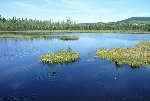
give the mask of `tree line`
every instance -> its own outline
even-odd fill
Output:
[[[142,24],[126,23],[77,23],[70,20],[60,21],[54,22],[50,20],[46,20],[44,21],[40,20],[36,20],[24,18],[18,18],[14,17],[7,19],[3,17],[0,14],[0,31],[18,31],[35,30],[135,30],[146,31],[150,31],[150,24]]]

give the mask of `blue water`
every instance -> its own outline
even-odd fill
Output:
[[[8,38],[4,39],[0,39],[0,101],[150,101],[150,66],[138,68],[135,69],[127,65],[118,66],[114,63],[103,59],[98,58],[95,54],[95,51],[97,48],[102,49],[106,49],[114,47],[131,47],[137,44],[142,40],[150,40],[150,34],[110,34],[103,33],[105,34],[83,33],[81,34],[77,33],[72,34],[53,34],[56,35],[63,35],[78,36],[80,40],[74,41],[64,41],[56,39],[51,40],[47,39],[10,39]],[[39,56],[44,53],[51,52],[55,52],[63,49],[70,49],[80,54],[81,58],[78,62],[72,64],[62,65],[44,65],[39,62]]]

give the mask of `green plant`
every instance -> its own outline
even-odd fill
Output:
[[[62,40],[67,40],[65,41],[72,40],[78,40],[79,38],[80,37],[72,36],[60,36],[59,39]]]
[[[51,53],[45,54],[40,56],[40,61],[43,63],[50,64],[54,64],[57,63],[55,64],[60,63],[69,63],[74,62],[80,59],[80,57],[78,53],[73,52],[66,50],[61,50],[63,51],[59,51],[55,53]]]
[[[98,50],[96,51],[96,55],[97,55],[102,58],[107,59],[111,61],[115,62],[119,64],[127,64],[133,67],[141,67],[145,66],[150,65],[150,41],[143,41],[141,42],[137,45],[135,47],[129,48],[114,48],[106,50]]]

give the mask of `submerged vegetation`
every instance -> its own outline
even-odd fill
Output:
[[[59,51],[55,53],[51,53],[45,54],[41,56],[40,57],[40,61],[45,64],[51,64],[66,63],[70,63],[75,62],[80,59],[80,57],[78,53],[72,52],[68,50],[61,50],[63,51]]]
[[[65,41],[72,40],[78,40],[80,38],[76,36],[60,36],[59,39],[62,40],[67,40]]]
[[[141,67],[145,66],[150,65],[150,41],[143,41],[141,42],[137,45],[135,47],[129,48],[114,48],[106,50],[97,50],[96,53],[99,57],[110,60],[111,61],[116,62],[118,64],[127,64],[133,67]]]

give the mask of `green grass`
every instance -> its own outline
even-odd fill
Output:
[[[29,35],[15,34],[0,34],[0,38],[51,38],[49,36],[43,35]]]
[[[76,36],[60,36],[59,39],[62,40],[67,40],[65,41],[72,40],[78,40],[80,38]]]
[[[22,34],[18,33],[20,34],[0,34],[0,38],[23,38],[28,39],[32,39],[36,38],[34,39],[38,38],[51,39],[56,39],[68,41],[69,40],[77,40],[80,38],[76,36],[60,36],[48,35],[36,34],[38,35],[34,34]]]
[[[43,33],[41,34],[46,33],[121,33],[125,34],[123,33],[137,34],[150,34],[150,31],[145,31],[131,30],[29,30],[27,31],[0,31],[0,33],[27,33],[25,34],[29,33],[28,34],[32,33],[36,34],[39,33]]]
[[[137,45],[135,47],[129,48],[114,48],[106,50],[98,50],[96,51],[96,55],[97,55],[101,58],[103,58],[117,63],[118,64],[127,64],[133,67],[142,67],[150,65],[150,41],[143,41],[141,42]]]
[[[45,35],[39,34],[35,35],[37,34],[22,34],[18,33],[20,34],[0,34],[0,38],[12,38],[25,39],[36,39],[40,38],[47,39],[59,39],[59,36],[49,35]]]
[[[80,57],[78,53],[73,52],[66,50],[61,50],[63,51],[59,51],[55,53],[51,53],[45,54],[40,56],[40,61],[45,64],[51,64],[66,63],[70,63],[75,62],[80,59]]]

